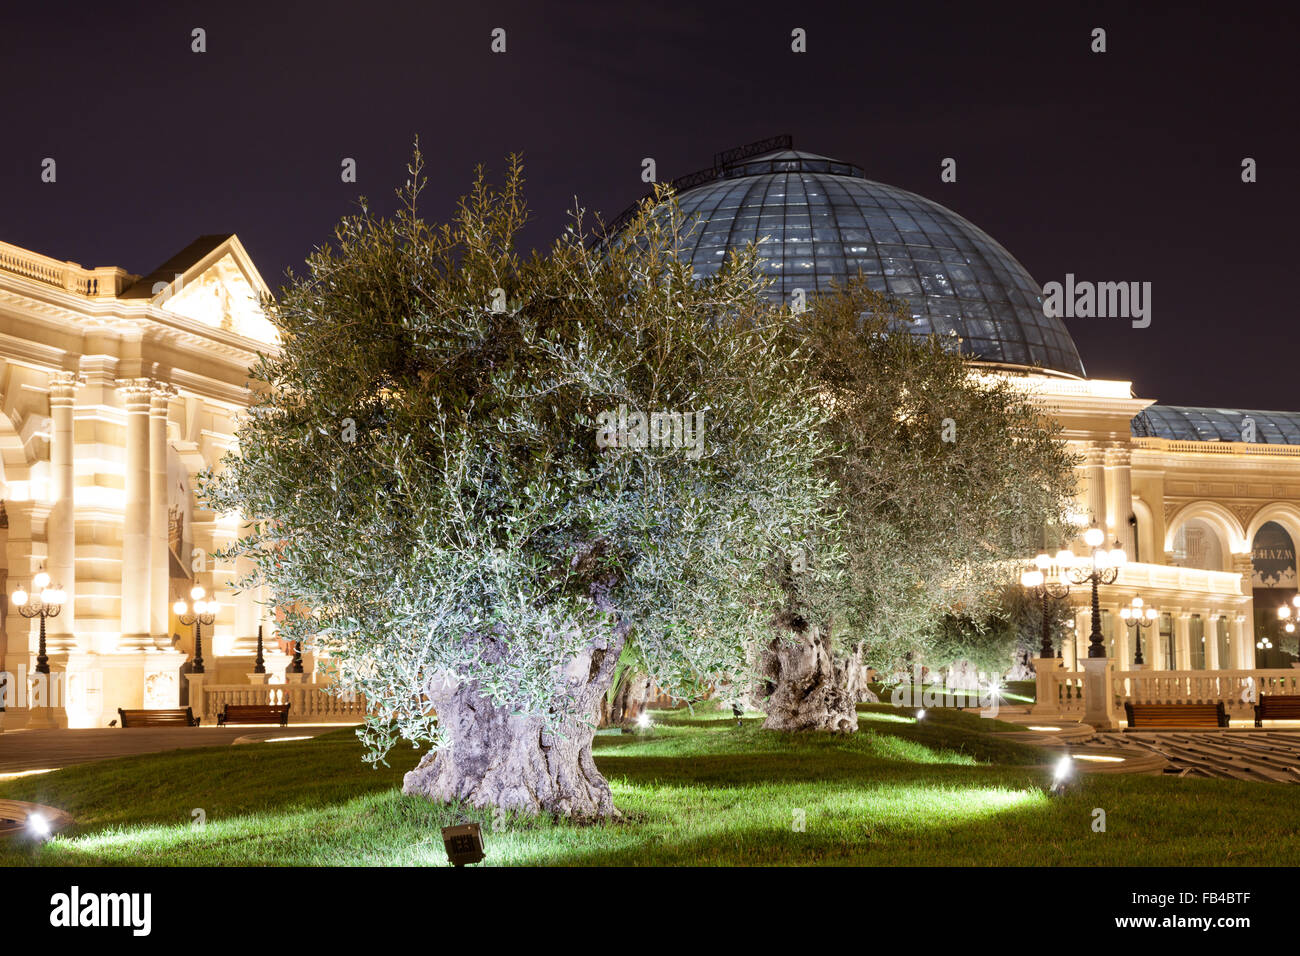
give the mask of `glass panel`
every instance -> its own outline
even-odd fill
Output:
[[[783,300],[796,285],[822,290],[836,278],[863,272],[891,277],[890,292],[904,300],[907,312],[927,320],[914,331],[959,329],[970,319],[987,319],[967,341],[965,351],[990,361],[1042,365],[1079,375],[1084,371],[1064,324],[1041,314],[1041,287],[1011,256],[986,234],[936,203],[866,179],[859,167],[793,149],[748,158],[725,169],[719,179],[685,190],[679,199],[683,214],[701,224],[684,244],[699,274],[717,267],[728,251],[763,237],[761,271],[775,279],[770,294]],[[1283,430],[1270,419],[1261,423],[1262,440],[1282,440]]]

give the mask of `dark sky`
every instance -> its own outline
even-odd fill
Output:
[[[858,163],[870,178],[916,191],[963,214],[1005,245],[1041,283],[1064,278],[1152,282],[1152,325],[1136,331],[1123,319],[1074,319],[1067,322],[1091,376],[1132,379],[1139,394],[1169,403],[1300,410],[1297,285],[1300,245],[1297,14],[1272,5],[1218,3],[1204,10],[1138,10],[1136,4],[745,3],[333,2],[182,3],[163,5],[44,3],[9,5],[0,32],[0,239],[49,255],[146,274],[199,234],[236,231],[273,287],[363,194],[388,209],[417,133],[430,160],[426,215],[444,218],[479,162],[499,169],[506,153],[523,152],[530,184],[530,244],[546,245],[574,199],[611,217],[642,193],[640,159],[654,156],[663,180],[709,165],[717,150],[788,132],[798,147]],[[1259,182],[1242,184],[1239,165],[1247,155],[1258,161]],[[958,183],[939,182],[942,158],[958,159]],[[340,182],[342,158],[357,159],[359,183]],[[1089,52],[1092,28],[1106,28],[1108,53]],[[208,53],[191,53],[192,28],[206,29]],[[39,181],[44,157],[57,159],[57,183]],[[490,32],[507,30],[507,53],[490,53]],[[794,27],[807,30],[808,53],[789,50]]]

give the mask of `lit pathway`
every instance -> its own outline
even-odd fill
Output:
[[[1172,731],[1136,731],[1119,734],[1099,734],[1088,742],[1090,747],[1101,748],[1136,747],[1161,756],[1169,762],[1172,772],[1182,775],[1244,780],[1300,783],[1300,733],[1293,731],[1243,729],[1239,730]]]
[[[108,758],[159,752],[187,748],[230,745],[243,736],[257,739],[312,736],[335,729],[340,725],[291,725],[286,727],[244,726],[231,727],[159,728],[122,729],[118,728],[7,730],[0,734],[0,777],[29,771],[54,769]]]

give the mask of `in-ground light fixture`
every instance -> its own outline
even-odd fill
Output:
[[[1050,791],[1052,795],[1062,795],[1075,774],[1074,763],[1070,755],[1067,753],[1062,755],[1056,764],[1053,771],[1053,782]]]
[[[455,867],[459,867],[480,862],[485,856],[479,823],[464,823],[442,828],[444,846],[450,863]]]

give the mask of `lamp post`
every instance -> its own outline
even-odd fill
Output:
[[[1063,549],[1054,558],[1045,552],[1036,555],[1034,569],[1025,571],[1021,577],[1021,585],[1040,599],[1041,613],[1041,636],[1040,657],[1045,659],[1053,657],[1053,652],[1048,605],[1049,598],[1059,600],[1069,595],[1070,587],[1067,572],[1074,560],[1071,551]]]
[[[57,617],[66,601],[66,593],[60,588],[51,586],[50,576],[42,570],[32,579],[34,594],[30,595],[20,588],[14,592],[12,599],[21,615],[28,619],[40,617],[38,656],[34,672],[48,675],[50,671],[48,660],[46,642],[46,618]]]
[[[1088,653],[1088,658],[1105,658],[1106,654],[1100,621],[1099,584],[1112,584],[1118,577],[1119,569],[1127,562],[1127,556],[1117,541],[1111,549],[1103,547],[1104,533],[1100,528],[1094,527],[1087,530],[1084,535],[1085,544],[1092,549],[1091,562],[1073,565],[1068,572],[1075,585],[1089,583],[1091,587],[1091,626]]]
[[[1284,627],[1287,634],[1292,635],[1297,632],[1297,624],[1300,620],[1300,593],[1292,597],[1291,607],[1285,604],[1278,607],[1278,620],[1285,622]],[[1257,649],[1272,649],[1272,644],[1266,635],[1263,640],[1257,642]]]
[[[1135,628],[1135,653],[1134,664],[1143,665],[1141,638],[1142,629],[1153,625],[1159,613],[1154,607],[1144,607],[1144,600],[1140,597],[1134,597],[1130,605],[1121,608],[1120,615],[1126,621],[1127,625]]]
[[[194,624],[194,637],[195,647],[192,668],[192,673],[201,674],[205,672],[202,650],[201,626],[213,624],[218,606],[216,602],[205,599],[206,593],[204,587],[196,585],[190,593],[192,603],[188,605],[183,599],[177,600],[173,606],[173,610],[183,625]]]

